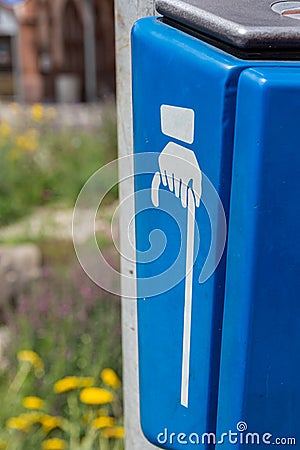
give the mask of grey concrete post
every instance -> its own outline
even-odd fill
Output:
[[[119,156],[132,155],[133,146],[132,133],[131,74],[130,31],[133,24],[137,19],[149,15],[154,15],[154,0],[115,0],[116,46],[117,80],[118,141],[119,145]],[[137,334],[136,300],[122,298],[123,356],[123,369],[126,437],[125,450],[153,450],[157,448],[148,443],[141,432],[139,417],[138,379]],[[129,237],[128,232],[128,224],[134,212],[134,204],[128,209],[128,201],[125,207],[120,209],[121,251],[133,262],[135,257],[130,241],[134,242],[134,230]],[[135,264],[122,257],[121,262],[121,272],[130,277],[127,282],[127,287],[123,285],[124,291],[131,292],[134,298],[136,292],[135,273]],[[133,178],[129,177],[127,181],[120,184],[120,201],[133,193]],[[119,165],[119,175],[121,180],[133,174],[133,158],[125,164],[121,161]]]

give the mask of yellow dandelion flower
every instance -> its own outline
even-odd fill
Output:
[[[48,439],[44,441],[43,440],[42,446],[43,450],[64,450],[67,446],[65,441],[61,439],[55,438],[51,438],[53,439]]]
[[[34,368],[37,373],[43,373],[44,369],[44,365],[41,359],[37,353],[33,351],[29,350],[23,350],[18,352],[17,357],[20,362],[27,362],[31,364]]]
[[[100,429],[109,427],[113,427],[115,424],[115,419],[112,417],[102,416],[104,417],[99,417],[93,420],[92,423],[92,427],[96,429]]]
[[[86,403],[84,404],[96,405],[109,403],[113,401],[114,397],[112,393],[105,389],[103,389],[95,387],[90,387],[92,388],[86,388],[82,390],[80,394],[80,398],[81,402]]]
[[[78,388],[91,387],[94,383],[94,378],[90,377],[81,377],[69,376],[64,378],[57,381],[54,385],[54,392],[59,393],[61,393],[69,391]]]
[[[102,435],[107,438],[124,438],[125,434],[124,427],[113,427],[111,428],[107,428],[102,430]]]
[[[40,422],[42,426],[43,431],[47,434],[56,428],[60,428],[62,427],[63,419],[60,417],[53,416],[47,415],[42,415],[44,416],[40,417]]]
[[[25,397],[22,402],[23,406],[27,409],[42,409],[44,404],[43,400],[41,398],[34,396],[27,396],[29,397]]]
[[[33,105],[32,104],[31,112],[32,118],[37,122],[41,121],[43,117],[44,113],[44,109],[42,105],[38,103],[37,103]]]
[[[78,378],[74,376],[70,376],[66,377],[57,381],[54,385],[54,391],[57,393],[61,393],[66,392],[70,390],[72,390],[78,387],[79,387]]]
[[[121,384],[120,380],[115,371],[109,368],[107,368],[101,371],[101,377],[104,383],[109,386],[113,388],[119,388]]]
[[[6,122],[4,121],[0,123],[0,135],[3,137],[7,137],[11,135],[11,128],[9,124]]]
[[[28,421],[23,418],[25,417],[13,417],[9,419],[8,419],[6,423],[6,426],[11,429],[15,429],[28,433],[30,430],[31,425]]]

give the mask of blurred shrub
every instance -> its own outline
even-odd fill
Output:
[[[106,293],[89,280],[77,261],[71,241],[48,239],[39,242],[44,262],[41,278],[37,280],[35,286],[15,299],[13,304],[3,305],[2,317],[9,332],[9,344],[4,356],[0,350],[0,396],[2,404],[0,410],[0,449],[15,450],[61,449],[72,450],[121,450],[123,446],[121,383],[121,347],[120,302],[118,298]],[[108,104],[92,124],[86,123],[84,127],[75,127],[62,122],[56,109],[37,104],[24,110],[18,104],[12,104],[8,107],[14,112],[14,120],[0,122],[0,225],[9,223],[27,214],[35,207],[59,202],[61,206],[72,206],[82,186],[99,167],[116,157],[116,133],[114,109]],[[106,259],[113,266],[117,265],[118,256],[107,247]],[[115,189],[110,192],[107,201],[114,200],[117,193]],[[105,236],[100,235],[99,240],[105,242]]]
[[[6,121],[0,122],[0,225],[7,224],[29,213],[33,207],[59,201],[70,205],[74,203],[81,188],[94,171],[109,161],[115,159],[117,151],[115,117],[114,110],[111,105],[107,105],[99,116],[99,127],[86,124],[83,128],[62,125],[59,116],[53,107],[46,108],[38,104],[32,106],[30,113],[14,103],[11,107],[15,109],[13,124]],[[116,189],[110,194],[116,196]]]

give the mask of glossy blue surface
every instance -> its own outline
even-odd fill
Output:
[[[144,279],[165,269],[176,259],[181,243],[183,247],[181,262],[173,277],[184,277],[186,230],[186,211],[176,197],[162,188],[160,209],[151,208],[150,192],[141,198],[136,194],[136,212],[146,205],[150,208],[136,216],[136,238],[138,251],[146,251],[149,246],[149,234],[152,230],[161,229],[166,233],[167,246],[162,256],[151,263],[145,264],[138,253],[137,260],[138,319],[141,413],[142,428],[149,440],[157,444],[157,435],[167,429],[169,433],[213,431],[215,427],[220,337],[224,290],[224,257],[214,275],[205,284],[199,284],[198,279],[209,249],[211,238],[211,229],[207,212],[202,204],[196,211],[196,219],[200,232],[200,250],[195,262],[193,288],[193,311],[191,345],[190,401],[188,409],[180,404],[181,369],[184,297],[184,280],[169,291],[153,297],[144,292]],[[133,28],[133,100],[134,122],[134,153],[161,152],[170,139],[161,132],[160,119],[160,105],[165,104],[190,108],[195,111],[195,143],[186,146],[194,151],[202,170],[208,177],[220,194],[225,210],[228,210],[233,139],[235,88],[241,64],[233,58],[183,33],[165,25],[155,19],[142,19]],[[152,175],[136,176],[136,192],[150,188],[154,172],[159,169],[156,154],[152,164]],[[136,171],[151,171],[149,161],[136,163]],[[183,444],[167,441],[165,448],[181,448]],[[175,210],[172,220],[163,210]],[[195,445],[190,443],[184,446],[192,449]],[[155,238],[152,245],[159,245]]]
[[[236,128],[232,182],[225,305],[223,329],[218,421],[219,434],[231,430],[237,431],[236,424],[243,419],[248,425],[248,431],[260,433],[260,446],[264,432],[272,434],[269,440],[272,444],[276,438],[295,437],[300,446],[300,389],[299,385],[300,367],[300,233],[300,163],[299,140],[300,86],[300,69],[273,68],[248,69],[241,74],[238,90]],[[228,442],[217,447],[228,449],[232,447]]]
[[[299,360],[300,324],[296,299],[300,292],[299,280],[299,207],[296,201],[300,180],[298,156],[296,149],[299,96],[297,82],[300,78],[299,63],[242,61],[154,18],[140,19],[134,26],[132,35],[135,178],[139,362],[140,378],[141,423],[145,436],[158,447],[170,449],[215,448],[214,444],[209,445],[207,435],[201,443],[203,433],[224,433],[236,429],[237,421],[246,420],[251,430],[259,432],[267,425],[265,432],[290,435],[299,417],[299,390],[296,383]],[[207,281],[199,284],[199,276],[205,264],[212,237],[209,215],[218,230],[219,217],[216,213],[216,198],[208,195],[209,185],[203,181],[203,198],[210,198],[196,210],[196,221],[199,233],[195,240],[195,253],[199,244],[194,266],[192,309],[189,407],[182,406],[180,399],[184,300],[187,215],[179,200],[163,186],[159,190],[160,206],[156,209],[151,202],[151,184],[155,172],[159,170],[158,155],[169,142],[183,143],[162,133],[159,108],[164,104],[192,109],[195,114],[195,138],[192,144],[183,145],[194,152],[202,171],[208,178],[221,198],[229,225],[229,245],[228,264],[226,249],[217,270]],[[281,409],[286,418],[279,424]],[[225,317],[222,321],[226,285]],[[171,266],[171,271],[165,276],[159,277]],[[222,448],[232,447],[227,443],[222,443]],[[289,360],[288,347],[294,363]],[[156,254],[152,261],[146,259]],[[176,284],[170,287],[173,278]]]

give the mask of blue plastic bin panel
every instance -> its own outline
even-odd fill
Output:
[[[288,436],[297,431],[299,391],[295,383],[299,366],[299,329],[297,297],[300,291],[296,270],[299,265],[299,204],[296,200],[299,192],[299,166],[296,148],[299,96],[298,92],[299,62],[261,61],[243,61],[166,24],[155,18],[140,19],[134,26],[132,35],[136,229],[140,403],[141,423],[145,436],[158,447],[178,450],[182,448],[214,448],[214,437],[206,434],[216,432],[216,442],[224,432],[237,432],[237,422],[246,421],[250,430]],[[188,283],[185,270],[189,252],[188,214],[181,201],[163,182],[161,155],[169,151],[188,156],[172,167],[171,173],[180,178],[189,158],[193,156],[202,173],[202,194],[200,206],[195,206],[194,264],[192,276],[191,317],[189,335],[189,369],[187,383],[183,383],[183,369],[187,348],[183,343],[186,329],[186,287]],[[221,241],[222,224],[219,198],[229,221],[229,252],[227,262],[226,248],[220,263],[210,277],[206,276],[212,263],[206,263],[213,239]],[[216,445],[231,448],[224,435],[224,443]],[[226,289],[226,305],[224,318],[222,309]],[[157,187],[157,199],[153,198],[153,184]],[[283,411],[285,419],[278,424]],[[221,361],[221,377],[219,381],[220,357]]]
[[[218,209],[218,200],[212,185],[220,197],[227,214],[230,189],[236,90],[238,77],[244,63],[195,38],[162,23],[155,18],[138,20],[133,29],[133,106],[134,134],[137,267],[138,323],[141,419],[143,431],[149,440],[160,447],[170,449],[195,448],[195,443],[178,436],[181,432],[186,434],[211,432],[215,431],[221,328],[224,293],[225,261],[224,256],[214,274],[204,282],[199,282],[212,241],[212,229],[221,236],[221,213]],[[185,294],[185,268],[187,237],[187,209],[183,208],[180,200],[162,184],[159,189],[159,208],[155,207],[151,201],[151,187],[154,175],[159,169],[159,154],[169,145],[179,145],[194,153],[203,174],[201,204],[196,209],[196,228],[194,248],[196,257],[193,271],[192,316],[190,344],[190,366],[187,403],[183,404],[181,396],[182,378]],[[172,129],[172,123],[162,123],[162,119],[169,108],[185,108],[187,116],[194,119],[194,134],[190,130]],[[151,261],[147,260],[157,248],[163,246],[165,241],[166,247],[160,256]],[[158,277],[174,264],[168,277]],[[177,164],[179,176],[184,162]],[[201,448],[208,447],[207,438]],[[170,281],[175,285],[168,288]]]
[[[235,441],[235,448],[244,448],[240,441],[254,442],[251,448],[270,444],[288,446],[287,438],[296,438],[298,444],[292,448],[298,448],[300,440],[300,295],[300,200],[300,163],[299,130],[300,104],[300,68],[271,68],[247,69],[241,74],[238,89],[229,230],[225,296],[218,409],[218,437],[230,430],[236,433],[231,439]],[[228,434],[217,447],[224,450],[232,448]],[[248,425],[238,425],[239,429],[248,428],[243,432],[239,432],[236,425],[241,421]],[[246,433],[258,433],[252,436]]]

